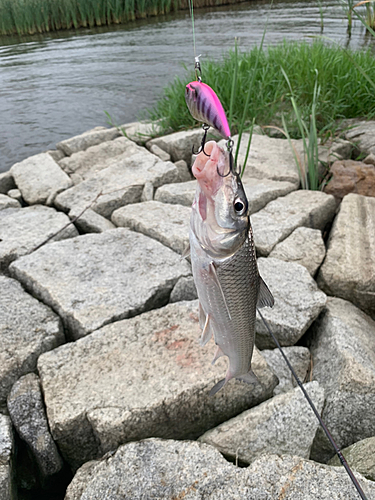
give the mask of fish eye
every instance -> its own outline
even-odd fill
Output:
[[[234,208],[237,215],[243,215],[247,210],[247,205],[244,201],[239,198],[236,198],[234,202]]]

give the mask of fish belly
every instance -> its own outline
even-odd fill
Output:
[[[229,368],[226,380],[248,373],[251,367],[251,359],[254,347],[256,306],[259,289],[259,277],[251,232],[241,248],[231,257],[221,260],[214,260],[208,256],[200,246],[193,233],[190,238],[192,257],[193,274],[197,289],[199,300],[204,313],[209,316],[209,325],[214,336],[215,342],[221,350],[229,359]],[[220,289],[210,273],[210,266],[213,262],[221,288]]]

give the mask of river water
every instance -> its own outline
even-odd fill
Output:
[[[55,147],[55,143],[98,125],[106,125],[105,110],[120,124],[136,120],[145,108],[152,106],[164,87],[177,75],[184,74],[183,64],[193,66],[192,26],[188,11],[175,14],[137,21],[131,24],[23,37],[0,37],[0,172],[9,169],[11,165],[29,156]],[[320,15],[317,1],[305,0],[276,1],[270,11],[269,2],[254,0],[232,6],[195,10],[195,22],[197,51],[203,58],[218,58],[228,49],[233,47],[235,38],[239,38],[242,51],[260,43],[267,16],[269,17],[265,44],[273,44],[283,40],[301,40],[320,35]],[[352,37],[348,40],[343,9],[337,0],[323,0],[324,35],[341,44],[356,48],[374,45],[374,40],[368,36],[360,22],[355,20]]]

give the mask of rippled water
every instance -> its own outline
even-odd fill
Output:
[[[141,111],[153,104],[165,85],[177,75],[184,73],[183,64],[193,65],[191,22],[188,11],[176,14],[140,21],[127,25],[64,32],[28,37],[0,37],[0,171],[4,171],[17,161],[55,146],[56,142],[80,133],[95,126],[107,124],[104,111],[108,111],[118,124],[136,120]],[[233,6],[195,11],[197,46],[197,52],[204,57],[219,58],[222,53],[233,46],[235,37],[239,37],[242,50],[260,43],[270,4],[262,1],[252,1]],[[275,44],[283,39],[299,40],[320,34],[320,17],[317,1],[277,1],[270,12],[265,44]],[[343,45],[348,43],[344,13],[337,1],[324,0],[324,35]],[[356,20],[350,44],[352,48],[363,47],[375,41],[367,35],[362,25]]]

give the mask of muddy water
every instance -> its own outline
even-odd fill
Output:
[[[55,146],[56,142],[80,133],[97,125],[106,125],[105,110],[120,124],[135,120],[145,108],[152,105],[167,83],[184,72],[183,64],[193,65],[191,22],[187,11],[177,14],[140,21],[127,25],[64,32],[26,37],[12,37],[0,38],[0,172],[8,169],[15,162]],[[232,6],[195,11],[197,46],[197,52],[204,57],[219,58],[224,51],[233,46],[235,37],[239,37],[242,50],[260,43],[270,3],[256,0]],[[294,1],[275,1],[269,16],[266,44],[273,44],[283,40],[302,40],[320,34],[320,16],[317,2],[304,0]],[[323,0],[324,35],[345,46],[348,42],[343,10],[337,1]],[[358,48],[374,42],[366,34],[361,24],[356,21],[350,43],[351,47]]]

